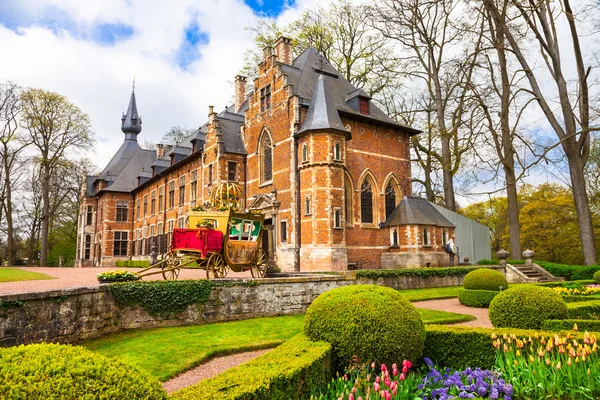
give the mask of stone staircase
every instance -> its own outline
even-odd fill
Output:
[[[528,278],[536,282],[549,282],[553,280],[541,271],[533,265],[512,265],[519,271]]]

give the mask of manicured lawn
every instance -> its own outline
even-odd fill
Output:
[[[463,286],[449,286],[447,287],[430,288],[422,289],[417,289],[399,290],[398,292],[403,295],[407,297],[409,301],[419,301],[439,299],[453,298],[458,297],[458,290]]]
[[[56,279],[56,278],[45,274],[34,272],[24,270],[12,267],[0,267],[0,282],[13,282],[17,281],[40,280],[45,280]]]
[[[257,318],[247,320],[182,327],[175,327],[144,330],[131,330],[84,342],[82,346],[110,357],[114,357],[145,369],[162,381],[167,380],[184,371],[214,356],[251,350],[261,348],[275,347],[303,330],[304,315]],[[424,323],[445,324],[472,320],[471,316],[434,310],[418,309]]]
[[[462,322],[471,321],[476,319],[473,315],[463,314],[449,312],[436,310],[422,309],[417,309],[419,312],[422,321],[426,324],[449,324]]]

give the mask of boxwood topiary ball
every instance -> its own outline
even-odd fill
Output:
[[[62,399],[167,399],[167,395],[159,382],[145,371],[116,360],[110,359],[81,347],[53,344],[35,344],[22,346],[0,349],[0,399],[39,399],[43,398]]]
[[[489,317],[494,327],[506,327],[528,329],[541,329],[542,322],[546,320],[557,319],[567,319],[567,304],[560,295],[551,289],[538,286],[528,286],[514,287],[499,294],[491,301],[489,309]]]
[[[508,287],[508,283],[504,275],[497,271],[487,268],[482,268],[469,272],[465,277],[463,283],[465,289],[476,290],[491,290],[495,291],[506,290]]]
[[[600,284],[600,270],[598,271],[596,271],[593,276],[593,279],[596,283]]]
[[[425,337],[424,325],[416,308],[403,296],[393,289],[374,285],[353,285],[332,290],[321,294],[308,308],[305,316],[304,333],[314,341],[326,341],[332,344],[333,358],[333,366],[339,370],[347,366],[353,356],[358,356],[364,362],[389,363],[400,362],[405,359],[414,362],[419,361],[422,355]]]

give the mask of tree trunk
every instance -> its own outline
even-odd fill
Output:
[[[584,164],[579,154],[570,149],[565,148],[565,152],[567,156],[574,199],[577,215],[584,262],[585,265],[594,265],[597,261],[597,256],[594,238],[591,215],[584,177]]]
[[[520,237],[519,209],[516,179],[514,169],[508,168],[505,165],[504,169],[506,181],[506,187],[508,207],[507,210],[509,223],[510,245],[510,252],[511,258],[517,260],[522,258],[521,252]]]
[[[42,182],[42,197],[43,201],[42,208],[42,223],[41,238],[40,261],[40,266],[46,266],[47,262],[49,228],[50,206],[49,192],[50,186],[50,171],[48,166],[44,166]]]
[[[7,256],[8,266],[14,265],[15,259],[14,236],[13,224],[12,209],[12,189],[11,187],[12,183],[10,177],[10,167],[8,163],[8,154],[5,154],[4,162],[5,182],[5,206],[6,214],[5,216],[7,224]],[[6,145],[5,150],[6,152]]]

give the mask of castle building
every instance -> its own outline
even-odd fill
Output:
[[[126,114],[120,119],[125,141],[99,176],[88,176],[83,188],[78,234],[77,266],[114,265],[116,260],[149,259],[153,248],[160,254],[167,253],[173,229],[187,227],[187,211],[210,200],[211,189],[224,182],[234,182],[243,189],[243,209],[260,211],[266,216],[263,243],[269,259],[284,271],[343,270],[355,264],[367,268],[388,268],[447,265],[447,257],[442,247],[454,230],[454,226],[425,200],[411,197],[411,173],[409,139],[420,131],[397,123],[379,109],[364,91],[353,86],[315,49],[309,48],[292,61],[291,40],[281,36],[273,48],[267,47],[251,92],[246,91],[246,77],[235,77],[235,104],[218,113],[209,106],[208,121],[176,146],[157,145],[155,150],[143,150],[136,140],[143,126],[133,91]]]

